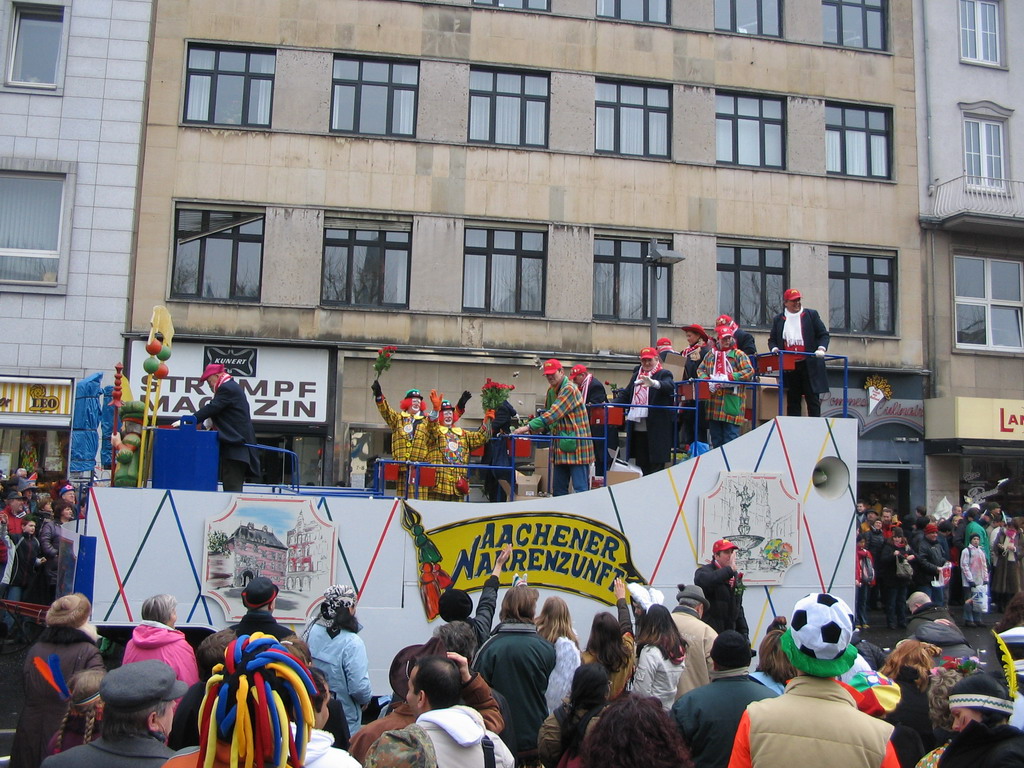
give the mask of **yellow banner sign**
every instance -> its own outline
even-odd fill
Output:
[[[51,415],[69,416],[71,412],[72,394],[72,382],[68,380],[43,380],[31,379],[19,380],[13,377],[3,377],[0,381],[0,414]]]
[[[481,590],[494,565],[495,558],[505,545],[512,545],[512,557],[505,567],[507,573],[525,573],[531,586],[548,588],[585,596],[610,605],[615,603],[613,583],[618,576],[633,581],[644,581],[631,560],[630,545],[622,533],[604,524],[591,519],[554,512],[508,514],[462,521],[425,531],[419,523],[419,515],[406,504],[406,515],[417,519],[407,519],[406,527],[418,543],[421,565],[430,564],[429,573],[466,591]]]

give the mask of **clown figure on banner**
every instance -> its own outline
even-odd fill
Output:
[[[450,401],[442,399],[437,390],[431,390],[431,402],[435,409],[431,413],[426,432],[431,451],[440,457],[439,463],[458,465],[468,465],[471,451],[484,445],[490,437],[490,425],[494,418],[494,410],[488,410],[480,428],[475,431],[467,431],[455,425],[456,407]],[[438,468],[436,486],[430,491],[430,499],[442,501],[463,501],[469,492],[468,473],[465,467],[455,466],[451,468]]]
[[[431,443],[428,433],[428,420],[423,410],[424,398],[418,389],[409,389],[400,404],[400,410],[396,411],[389,404],[383,394],[379,382],[374,380],[371,387],[377,407],[382,417],[392,431],[392,458],[396,461],[431,463],[439,463],[438,456]],[[429,498],[429,489],[417,482],[411,494],[407,493],[407,472],[405,467],[399,467],[396,496],[407,498],[413,498],[425,500]]]

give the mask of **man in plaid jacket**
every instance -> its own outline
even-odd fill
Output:
[[[742,351],[736,348],[734,336],[737,327],[733,321],[716,327],[718,343],[700,364],[697,374],[699,378],[712,380],[710,387],[712,391],[708,414],[709,430],[712,446],[718,448],[739,436],[739,426],[745,422],[745,399],[736,390],[742,391],[742,387],[734,387],[725,382],[753,380],[754,372],[749,357]]]
[[[569,381],[559,360],[551,358],[544,363],[543,372],[549,384],[546,399],[545,410],[526,425],[515,430],[514,434],[529,434],[545,433],[564,439],[552,440],[551,453],[553,463],[552,480],[552,496],[567,495],[570,478],[575,492],[588,491],[590,466],[594,461],[594,449],[585,406],[580,391]]]

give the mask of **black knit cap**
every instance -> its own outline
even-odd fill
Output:
[[[722,670],[748,667],[753,654],[748,643],[740,633],[734,630],[725,630],[717,636],[713,643],[710,653],[711,658],[717,665]]]
[[[439,599],[439,615],[444,621],[449,622],[469,619],[473,610],[473,601],[465,591],[451,587],[443,593]]]

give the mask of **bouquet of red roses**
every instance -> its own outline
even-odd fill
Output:
[[[481,399],[484,410],[495,410],[508,400],[511,391],[515,389],[515,385],[508,385],[498,382],[487,379],[481,391]]]
[[[373,367],[376,373],[375,380],[379,380],[380,374],[390,368],[392,364],[392,356],[397,351],[397,347],[389,345],[381,348],[375,361]]]

